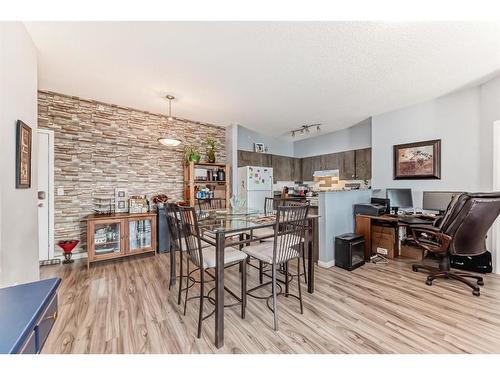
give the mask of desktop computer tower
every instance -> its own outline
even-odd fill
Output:
[[[363,235],[352,233],[348,233],[335,237],[335,265],[344,269],[351,271],[361,266],[365,263],[364,258],[364,248],[365,248]]]
[[[490,252],[486,250],[486,252],[480,255],[472,256],[464,256],[454,255],[450,257],[450,263],[452,268],[468,271],[482,273],[492,273],[492,257]]]

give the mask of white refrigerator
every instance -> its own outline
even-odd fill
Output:
[[[266,197],[273,198],[273,169],[269,167],[263,167],[247,166],[238,168],[238,199],[246,202],[246,208],[251,209],[264,210],[265,200]]]

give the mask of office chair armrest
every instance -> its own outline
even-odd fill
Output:
[[[413,238],[417,245],[426,250],[430,251],[434,253],[442,253],[447,252],[451,239],[451,237],[439,231],[439,229],[435,227],[428,225],[417,225],[413,226],[409,226],[412,232]]]

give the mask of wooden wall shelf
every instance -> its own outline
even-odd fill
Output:
[[[198,163],[190,162],[184,166],[184,198],[186,203],[190,206],[194,207],[197,201],[195,194],[195,191],[199,188],[207,186],[215,186],[214,193],[214,198],[220,199],[224,199],[227,207],[230,197],[230,180],[231,174],[229,165],[220,163]],[[211,181],[195,180],[195,172],[197,169],[212,170],[223,169],[225,174],[225,181]]]

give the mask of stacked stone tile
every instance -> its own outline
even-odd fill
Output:
[[[174,200],[183,199],[183,166],[184,154],[183,147],[168,148],[161,145],[155,140],[160,136],[167,125],[166,116],[119,106],[46,91],[38,91],[38,127],[54,130],[55,188],[64,187],[64,196],[55,196],[55,241],[67,239],[79,239],[80,243],[75,252],[84,252],[86,248],[86,223],[83,219],[94,211],[92,196],[100,195],[114,196],[114,189],[126,187],[131,195],[145,195],[149,197],[158,193],[165,193]],[[198,147],[204,156],[203,142],[208,137],[216,138],[219,142],[217,162],[225,162],[225,127],[176,118],[173,124],[168,124],[170,134],[181,140],[184,146],[194,145]]]

